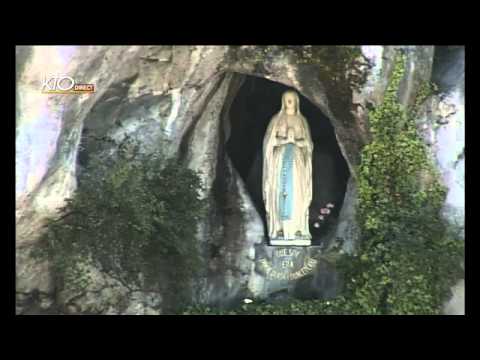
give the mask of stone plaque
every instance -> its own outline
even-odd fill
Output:
[[[337,279],[335,268],[330,265],[325,259],[322,254],[321,246],[272,246],[265,244],[257,244],[255,247],[255,271],[257,275],[261,276],[262,281],[258,280],[262,287],[257,289],[259,296],[265,298],[276,293],[294,294],[301,295],[307,294],[309,298],[318,298],[331,297],[336,293]]]
[[[258,245],[256,248],[256,272],[260,274],[270,281],[290,282],[294,281],[314,272],[317,266],[318,259],[316,258],[320,251],[319,247],[311,246],[313,247],[276,246]]]

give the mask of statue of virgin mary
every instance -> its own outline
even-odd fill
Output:
[[[309,208],[312,198],[312,157],[313,145],[308,124],[305,118],[300,112],[298,94],[293,91],[286,91],[282,97],[282,106],[280,111],[272,117],[265,135],[263,145],[263,196],[267,217],[267,222],[270,245],[283,245],[306,246],[311,245],[311,237],[309,229]]]

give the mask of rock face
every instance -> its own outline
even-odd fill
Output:
[[[448,191],[442,214],[451,231],[464,240],[465,214],[465,112],[464,107],[465,77],[465,51],[463,46],[453,46],[451,47],[439,47],[436,53],[432,78],[439,88],[439,93],[431,98],[426,104],[426,113],[422,121],[425,139],[432,149],[439,172]],[[445,314],[459,315],[464,314],[464,281],[462,278],[452,289],[453,297],[445,306],[444,310]]]
[[[52,298],[55,293],[47,263],[36,263],[29,254],[45,220],[76,190],[76,177],[92,154],[114,154],[117,147],[127,137],[135,140],[144,152],[153,151],[160,143],[168,145],[162,150],[196,170],[201,170],[210,214],[200,225],[198,241],[210,256],[206,279],[198,284],[198,302],[227,305],[245,297],[266,296],[265,290],[268,280],[256,271],[256,249],[264,240],[264,218],[253,200],[246,177],[242,177],[229,155],[228,142],[235,130],[231,111],[235,98],[248,77],[260,77],[295,89],[330,121],[342,156],[350,174],[342,206],[338,208],[338,222],[325,244],[340,251],[353,252],[357,243],[358,231],[355,224],[356,172],[361,148],[368,140],[367,107],[381,101],[391,73],[395,47],[367,46],[358,48],[355,57],[360,65],[354,68],[341,67],[345,56],[329,46],[315,52],[311,47],[245,46],[46,46],[44,47],[17,47],[16,210],[16,253],[18,312],[32,311],[27,302],[33,293]],[[437,160],[450,190],[445,209],[448,218],[462,219],[463,204],[461,200],[464,162],[461,153],[454,161],[447,157],[445,144],[463,131],[463,89],[450,73],[458,60],[445,60],[437,75],[448,83],[448,98],[441,98],[445,104],[454,103],[457,111],[449,114],[448,104],[437,108],[452,125],[435,130],[438,144]],[[161,313],[162,295],[141,293],[111,285],[103,273],[99,278],[99,287],[68,301],[72,310],[113,314]],[[417,87],[431,76],[434,50],[431,46],[402,47],[407,56],[407,71],[399,92],[403,104],[412,104]],[[47,95],[39,93],[43,76],[52,73],[68,74],[83,83],[95,83],[97,91],[93,94],[76,96]],[[334,268],[320,262],[314,270],[312,283],[316,296],[334,297],[338,278]],[[463,147],[463,138],[457,138],[457,145]],[[98,304],[92,305],[94,296]]]
[[[434,125],[427,129],[428,137],[434,150],[438,167],[442,175],[445,185],[449,188],[443,212],[444,217],[451,225],[459,228],[460,234],[464,238],[465,198],[465,119],[464,101],[465,83],[464,72],[465,66],[464,47],[448,47],[439,49],[436,58],[435,71],[432,75],[433,79],[439,86],[439,95],[431,99],[429,117],[430,123]]]

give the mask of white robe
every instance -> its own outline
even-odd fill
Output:
[[[282,110],[271,119],[265,135],[263,147],[264,160],[263,167],[263,195],[267,217],[268,232],[270,239],[278,238],[278,232],[283,230],[283,239],[311,239],[309,228],[309,208],[312,198],[312,155],[313,145],[308,124],[305,118],[297,111],[297,115],[286,115]],[[286,146],[281,143],[286,136],[287,128],[287,119],[294,131],[295,144],[293,158],[293,202],[292,215],[290,219],[282,220],[280,216],[279,196],[280,188],[280,176],[283,158]],[[297,236],[298,230],[301,235]]]

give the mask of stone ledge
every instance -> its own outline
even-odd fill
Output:
[[[309,240],[270,240],[270,245],[275,246],[309,246],[311,245],[311,241]]]

